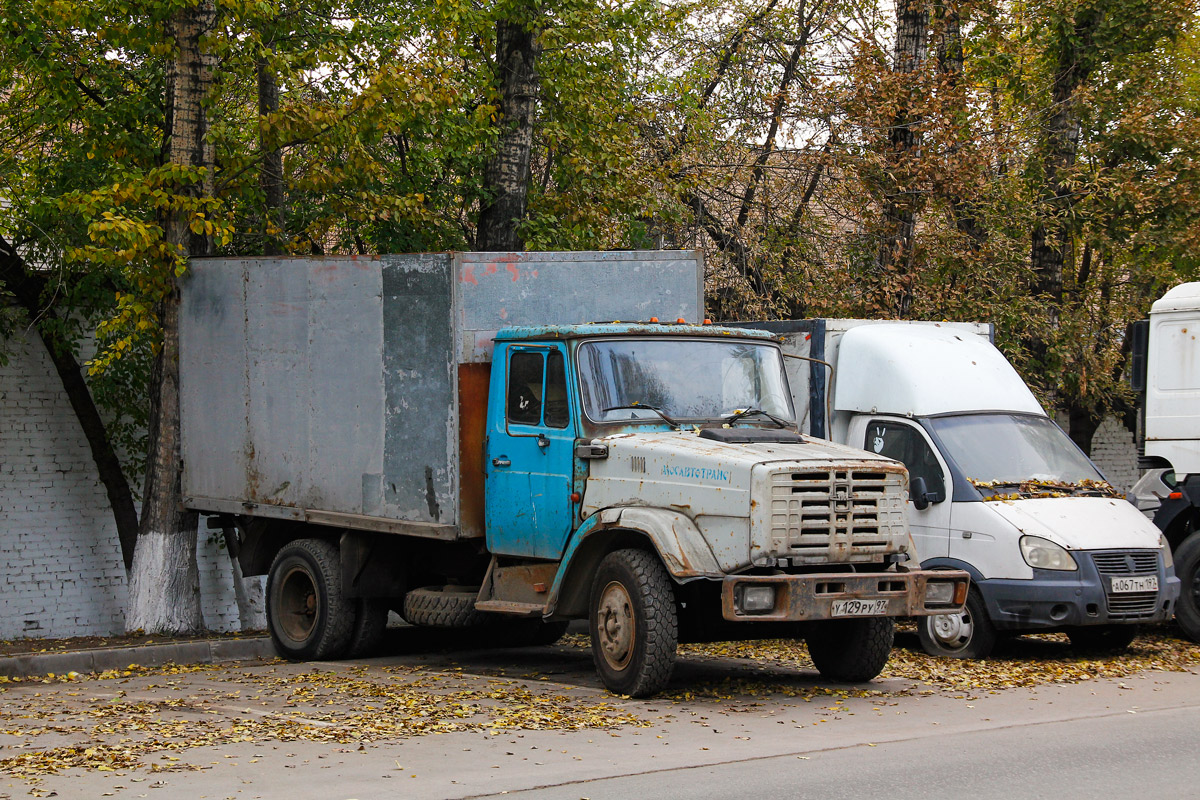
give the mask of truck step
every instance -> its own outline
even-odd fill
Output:
[[[481,611],[526,617],[540,617],[545,611],[545,604],[527,603],[499,600],[477,601],[475,605],[476,610]]]

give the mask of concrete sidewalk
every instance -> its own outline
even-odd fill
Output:
[[[0,657],[0,677],[19,678],[74,672],[85,673],[122,669],[132,665],[151,667],[168,663],[185,664],[208,664],[273,658],[276,654],[269,637],[260,636],[238,639],[226,638],[100,648],[82,650],[39,653],[27,653]]]

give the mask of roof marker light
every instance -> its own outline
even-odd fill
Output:
[[[685,324],[686,320],[681,317],[676,320],[677,325],[678,324]]]
[[[712,319],[706,318],[703,321],[703,325],[711,325],[713,324],[711,320]]]
[[[649,320],[650,323],[659,323],[659,318],[652,316]]]

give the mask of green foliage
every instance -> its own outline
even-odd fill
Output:
[[[974,0],[928,0],[926,57],[908,74],[893,72],[894,5],[868,0],[498,1],[418,0],[401,6],[378,0],[223,0],[206,45],[219,62],[208,104],[213,171],[190,170],[169,163],[166,86],[173,49],[166,22],[185,0],[0,0],[0,197],[0,230],[52,279],[45,301],[69,341],[99,332],[92,379],[96,396],[133,430],[145,405],[143,386],[159,337],[157,306],[187,267],[181,255],[165,244],[164,221],[181,211],[216,254],[401,252],[468,248],[485,194],[482,171],[500,135],[495,54],[496,22],[519,19],[541,36],[540,86],[524,239],[532,249],[682,245],[706,250],[710,307],[717,317],[893,314],[897,295],[908,294],[907,316],[994,321],[1002,345],[1054,403],[1099,411],[1126,401],[1119,379],[1126,322],[1143,315],[1150,299],[1200,268],[1200,81],[1195,0],[1055,0],[998,5]],[[1040,220],[1069,237],[1060,306],[1051,309],[1035,291],[1029,237]],[[1066,96],[1079,137],[1072,161],[1051,168],[1057,142],[1047,135],[1063,105]],[[914,218],[902,262],[879,268],[897,207]],[[270,208],[259,174],[271,152],[282,153],[285,207]],[[278,88],[278,109],[262,115],[256,92],[265,78]],[[1047,346],[1035,359],[1028,344],[1037,335]],[[900,127],[917,145],[897,148]]]

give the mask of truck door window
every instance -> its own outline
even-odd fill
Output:
[[[518,350],[512,353],[509,363],[508,386],[508,418],[510,422],[518,424],[535,425],[541,421],[544,371],[545,360],[542,352]]]
[[[903,463],[909,471],[911,478],[923,477],[929,492],[945,497],[945,480],[940,466],[931,448],[921,433],[909,425],[878,421],[872,421],[868,427],[866,435],[865,449]]]
[[[554,350],[548,354],[545,393],[545,424],[550,427],[559,428],[567,427],[569,419],[565,365],[562,351]]]

